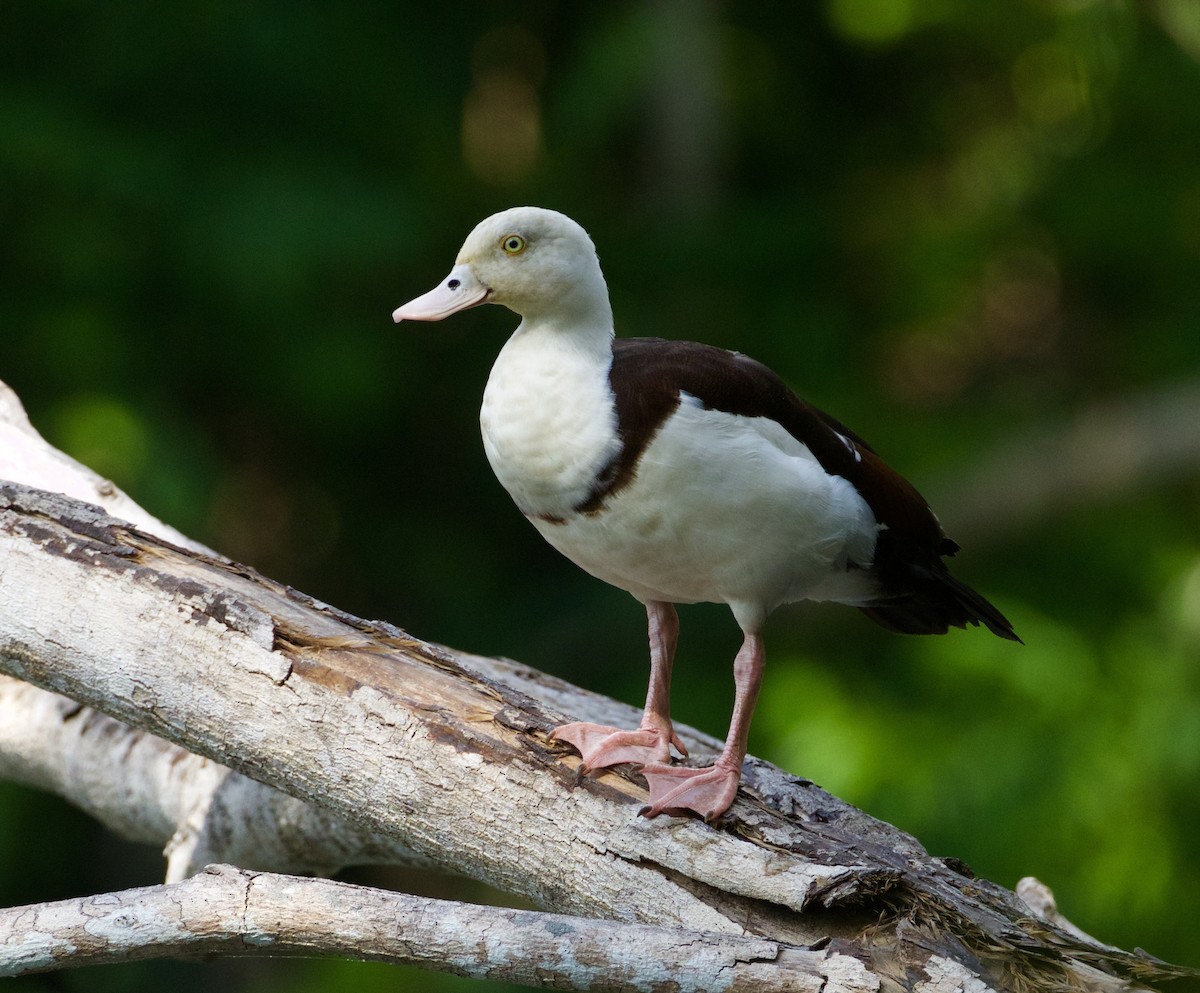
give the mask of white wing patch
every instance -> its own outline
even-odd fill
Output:
[[[834,431],[837,436],[854,457],[856,462],[862,462],[862,455],[858,448],[851,439],[839,432]]]

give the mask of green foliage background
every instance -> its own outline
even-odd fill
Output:
[[[389,312],[442,277],[467,231],[486,214],[518,202],[550,205],[579,219],[599,245],[622,334],[696,338],[751,352],[862,434],[927,493],[964,549],[955,570],[1008,612],[1027,644],[1023,649],[973,631],[930,640],[892,637],[842,607],[781,610],[768,630],[769,669],[751,747],[1007,885],[1030,873],[1050,883],[1069,917],[1104,940],[1200,966],[1200,467],[1145,472],[1109,491],[981,519],[963,482],[1002,445],[1088,422],[1089,412],[1200,385],[1200,7],[1188,0],[829,0],[813,3],[405,4],[188,0],[167,4],[17,0],[0,6],[0,368],[46,436],[187,533],[317,597],[466,650],[511,656],[636,703],[644,691],[643,613],[635,602],[585,576],[542,544],[488,473],[475,418],[490,363],[515,319],[486,307],[442,325],[392,327]],[[0,903],[10,905],[157,881],[159,855],[118,842],[56,799],[0,783]],[[244,988],[482,990],[464,980],[348,963],[140,964],[19,980],[19,990]],[[723,607],[684,608],[676,707],[679,718],[723,735],[738,631]],[[501,898],[469,884],[366,871],[351,877],[477,901]],[[1065,470],[1043,461],[1013,474],[1047,475]],[[1181,418],[1170,430],[1194,435],[1200,424]]]

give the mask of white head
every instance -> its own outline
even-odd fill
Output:
[[[582,227],[562,213],[538,207],[515,207],[490,216],[475,227],[464,243],[448,276],[434,289],[393,311],[393,320],[440,320],[456,312],[484,303],[500,303],[530,322],[549,321],[566,326],[580,322],[593,327],[599,322],[610,329],[612,321],[607,290],[592,241]]]

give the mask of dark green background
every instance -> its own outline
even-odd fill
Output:
[[[925,491],[964,550],[955,570],[1004,609],[1028,644],[1022,649],[975,630],[930,640],[889,636],[847,608],[806,605],[779,611],[768,629],[768,673],[750,747],[1007,885],[1030,873],[1052,885],[1066,914],[1101,939],[1200,966],[1200,468],[1149,469],[1078,495],[1068,486],[1029,513],[1008,512],[1007,492],[1072,472],[1063,459],[1021,462],[982,493],[965,483],[1005,445],[1078,428],[1124,463],[1124,404],[1200,386],[1200,8],[1190,0],[835,0],[795,3],[231,3],[111,4],[33,0],[0,4],[0,371],[50,441],[112,478],[151,511],[203,542],[320,598],[459,648],[516,658],[636,703],[646,672],[642,608],[559,559],[521,518],[485,466],[475,415],[490,363],[516,318],[487,307],[440,325],[391,325],[390,311],[443,277],[470,227],[492,211],[526,202],[562,209],[593,233],[612,289],[619,333],[700,339],[750,352],[852,426]],[[0,903],[8,905],[155,882],[162,869],[157,853],[120,844],[59,801],[0,783]],[[482,989],[465,981],[349,963],[220,963],[118,967],[19,980],[20,990],[245,988]],[[737,629],[724,607],[683,608],[676,716],[721,736],[727,723]],[[353,876],[475,900],[496,897],[473,887],[388,873]],[[1194,417],[1177,419],[1157,434],[1200,432]]]

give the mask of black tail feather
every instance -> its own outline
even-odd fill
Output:
[[[910,593],[880,601],[860,608],[873,621],[894,632],[910,634],[945,634],[949,628],[982,624],[998,637],[1022,643],[1011,624],[997,608],[975,590],[955,578],[943,567],[927,571],[914,583]]]

